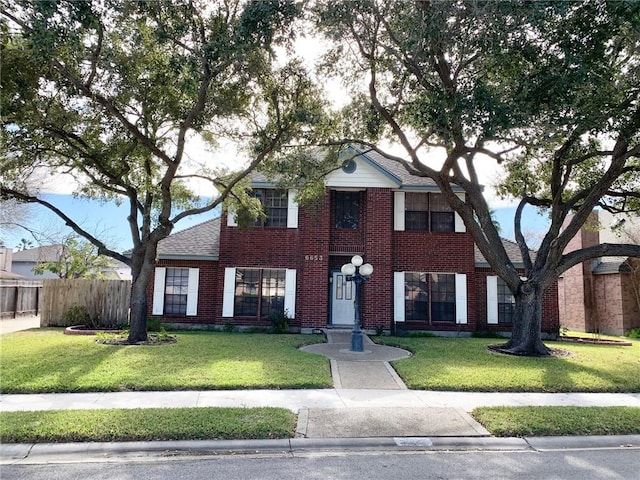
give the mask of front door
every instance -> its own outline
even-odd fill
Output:
[[[332,280],[331,326],[339,326],[352,327],[354,323],[354,317],[355,313],[354,306],[354,299],[355,287],[354,282],[345,280],[345,275],[338,271],[333,273]]]

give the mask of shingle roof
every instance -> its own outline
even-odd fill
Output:
[[[516,267],[523,266],[524,264],[521,252],[517,243],[507,239],[501,238],[503,246],[504,247],[508,257]],[[477,246],[478,245],[474,245],[475,262],[477,267],[482,267],[489,266],[487,261]],[[535,261],[536,256],[536,252],[532,250],[531,253],[532,261]]]
[[[592,269],[592,273],[597,275],[600,274],[608,274],[626,272],[632,271],[631,270],[627,261],[627,257],[605,257],[606,261],[602,261],[596,264]]]
[[[402,164],[397,161],[387,157],[374,150],[352,147],[356,150],[362,152],[367,152],[362,154],[371,161],[395,177],[400,181],[402,186],[429,187],[436,187],[435,182],[429,178],[411,174]]]
[[[175,233],[160,241],[158,245],[158,257],[166,259],[175,258],[191,258],[195,259],[200,258],[216,259],[219,255],[220,231],[221,220],[219,217],[193,226],[181,231]]]
[[[57,244],[55,245],[51,245],[45,246],[13,252],[12,257],[12,262],[16,263],[23,262],[36,263],[52,261],[57,261],[61,254],[63,245]]]

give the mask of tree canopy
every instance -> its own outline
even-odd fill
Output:
[[[4,148],[0,170],[0,196],[41,204],[60,216],[76,232],[93,243],[99,251],[131,266],[133,278],[130,341],[146,339],[146,288],[156,256],[158,242],[169,234],[180,219],[217,208],[251,170],[287,145],[310,141],[323,124],[324,103],[300,61],[278,62],[276,48],[287,45],[295,35],[295,20],[300,13],[299,6],[291,0],[242,1],[236,0],[167,2],[111,0],[100,2],[69,0],[50,2],[2,0],[2,133]],[[128,253],[114,251],[55,206],[41,199],[28,180],[39,170],[72,176],[77,195],[127,203],[130,212],[123,224],[130,231],[134,249]],[[226,171],[220,158],[207,162],[202,152],[189,152],[188,143],[198,139],[214,149],[225,139],[233,141],[246,160],[244,169],[237,174]],[[199,196],[190,183],[194,178],[209,183],[207,195]]]
[[[370,139],[370,148],[383,138],[401,144],[406,155],[395,157],[413,174],[432,178],[461,217],[485,257],[516,297],[516,317],[511,338],[504,350],[519,354],[548,354],[540,336],[542,294],[565,270],[587,259],[607,255],[640,255],[640,245],[600,245],[568,253],[563,252],[595,207],[619,211],[637,210],[640,189],[640,5],[636,2],[420,1],[362,0],[347,3],[317,2],[317,27],[334,43],[326,63],[328,71],[342,75],[350,85],[363,85],[350,109],[352,121],[350,134]],[[517,241],[525,261],[524,276],[509,259],[491,219],[479,175],[485,170],[497,168],[499,163],[507,172],[498,192],[520,200],[514,221]],[[525,205],[537,206],[548,214],[551,224],[534,258],[527,245],[519,222]],[[454,194],[453,185],[464,187],[466,203]],[[442,161],[433,163],[434,151],[439,151]]]

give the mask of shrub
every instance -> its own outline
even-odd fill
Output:
[[[640,328],[633,328],[625,333],[625,336],[629,338],[636,339],[640,339]]]
[[[222,331],[227,333],[231,333],[235,331],[236,328],[234,323],[230,320],[226,321],[222,328]]]
[[[89,328],[96,328],[100,323],[95,321],[100,319],[94,319],[93,320],[86,307],[81,305],[74,305],[67,310],[63,313],[62,318],[66,326],[77,325],[83,325]]]
[[[162,322],[162,318],[156,317],[152,317],[147,319],[147,331],[150,332],[160,332],[165,330]]]
[[[273,333],[280,334],[288,332],[290,319],[288,316],[287,311],[283,313],[273,314],[270,316],[268,318],[271,324],[271,328]]]

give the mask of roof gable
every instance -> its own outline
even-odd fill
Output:
[[[401,163],[378,152],[365,147],[349,145],[341,156],[344,163],[353,158],[355,165],[355,169],[345,168],[345,164],[325,176],[327,186],[333,188],[361,188],[374,187],[412,190],[439,191],[438,187],[432,179],[409,173]],[[276,182],[268,179],[262,172],[254,171],[250,175],[253,188],[276,188]],[[453,186],[455,191],[460,187]]]

